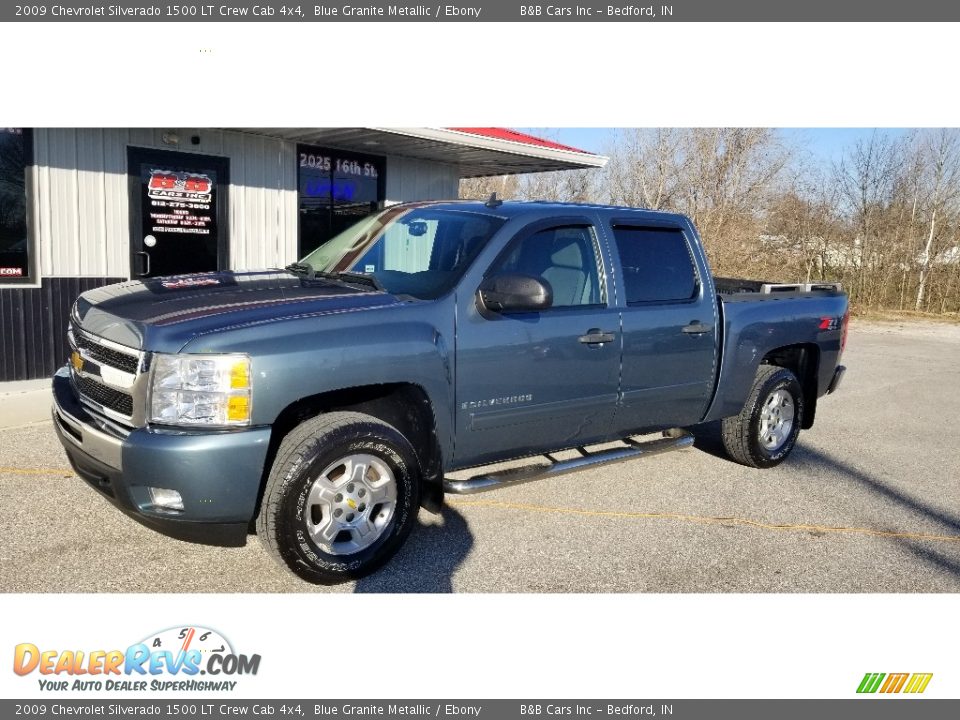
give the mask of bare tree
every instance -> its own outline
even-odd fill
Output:
[[[897,163],[897,147],[887,135],[874,131],[868,139],[858,141],[850,154],[835,165],[834,171],[841,199],[857,229],[857,236],[853,238],[853,246],[856,250],[857,276],[856,294],[869,304],[867,282],[868,276],[876,264],[874,243],[880,241],[878,219],[890,202]]]
[[[517,196],[519,183],[518,175],[501,175],[485,177],[465,178],[460,181],[459,190],[459,197],[463,199],[488,199],[494,191],[501,199],[513,199]]]
[[[633,129],[620,131],[616,138],[605,173],[605,184],[611,203],[654,209],[670,208],[679,194],[687,175],[685,164],[687,159],[685,151],[689,130],[674,128],[659,128],[655,129]]]
[[[942,129],[924,134],[922,152],[925,157],[929,175],[928,230],[919,261],[920,267],[915,307],[918,311],[922,309],[933,254],[939,213],[942,224],[949,205],[955,204],[960,192],[960,136],[956,129]]]
[[[533,174],[522,176],[519,187],[519,196],[528,200],[536,200],[585,203],[598,201],[596,183],[599,173],[595,170],[572,170]]]

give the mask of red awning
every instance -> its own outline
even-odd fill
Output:
[[[594,153],[510,129],[493,127],[489,128],[458,128],[454,127],[448,129],[463,133],[539,147],[547,148],[589,155],[594,155]]]

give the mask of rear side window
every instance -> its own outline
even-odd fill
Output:
[[[613,228],[624,275],[626,299],[628,304],[650,302],[672,302],[689,300],[696,295],[698,287],[697,275],[686,239],[680,230],[660,228],[646,228],[620,225]]]

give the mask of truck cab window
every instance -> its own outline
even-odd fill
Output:
[[[627,304],[653,302],[673,302],[689,300],[696,295],[698,288],[697,275],[686,239],[679,229],[633,227],[620,225],[613,228],[624,277]]]
[[[547,229],[535,233],[515,244],[508,254],[494,269],[494,273],[520,273],[545,279],[553,288],[553,308],[598,305],[603,302],[602,286],[600,281],[598,257],[592,229],[585,226],[567,226]]]

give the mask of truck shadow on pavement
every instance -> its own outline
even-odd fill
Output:
[[[925,530],[908,530],[893,526],[876,528],[885,531],[925,534],[938,534],[960,537],[960,515],[953,514],[922,499],[902,491],[892,485],[825,453],[805,445],[801,441],[782,467],[788,467],[792,464],[799,468],[803,467],[812,472],[838,475],[850,481],[855,486],[882,498],[901,510],[905,510],[920,520],[937,522],[940,528]],[[947,572],[960,581],[960,560],[936,551],[921,539],[905,537],[890,537],[901,547],[926,564]],[[695,438],[694,447],[701,451],[732,463],[726,454],[722,441],[721,423],[717,421],[687,428]]]
[[[815,471],[821,470],[838,475],[853,482],[857,486],[886,501],[901,511],[906,511],[924,523],[935,522],[939,527],[904,527],[901,521],[893,520],[890,525],[876,528],[884,531],[960,537],[960,516],[936,506],[927,500],[900,490],[891,484],[820,451],[799,444],[794,451],[794,457],[787,460],[785,465],[791,462],[803,463]],[[921,538],[905,537],[891,537],[898,545],[912,554],[919,560],[940,570],[948,572],[954,579],[960,580],[960,555],[951,557],[935,550],[931,545],[944,545],[942,541],[925,541]],[[960,549],[960,542],[947,543]]]
[[[954,559],[937,552],[915,541],[901,540],[901,545],[907,550],[913,554],[920,560],[928,564],[936,567],[949,573],[960,582],[960,562]]]
[[[909,494],[846,463],[820,451],[803,445],[798,445],[794,451],[793,457],[786,460],[783,467],[788,467],[791,461],[799,465],[812,465],[814,470],[822,469],[849,479],[865,489],[916,515],[921,519],[932,520],[943,526],[940,530],[927,532],[960,535],[960,517],[934,505],[927,501]]]
[[[453,593],[452,577],[457,569],[469,555],[473,547],[474,541],[465,518],[453,507],[445,505],[441,513],[442,523],[437,523],[435,517],[426,516],[425,511],[421,511],[421,519],[400,551],[382,568],[373,574],[356,581],[354,593]],[[429,523],[423,523],[423,517],[429,517]]]
[[[723,445],[722,438],[721,421],[714,421],[684,428],[694,436],[694,448],[711,455],[729,462],[733,462],[727,455]]]

